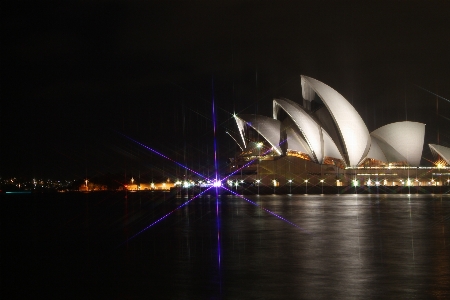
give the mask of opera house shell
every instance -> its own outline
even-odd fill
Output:
[[[429,146],[433,154],[443,161],[441,161],[441,165],[450,165],[450,148],[439,145],[431,144],[429,144]]]
[[[230,134],[242,150],[241,157],[269,156],[296,156],[320,165],[333,165],[341,168],[361,166],[370,162],[377,165],[388,165],[419,166],[422,155],[425,131],[425,124],[416,122],[406,121],[388,124],[370,132],[361,117],[352,105],[338,92],[324,83],[312,78],[302,75],[301,80],[303,104],[285,99],[273,99],[273,118],[259,115],[234,115],[238,130],[238,134]],[[443,157],[449,158],[450,154],[436,146],[436,151],[443,153]]]

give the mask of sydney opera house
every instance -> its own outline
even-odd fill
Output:
[[[405,186],[448,185],[450,181],[448,164],[450,164],[450,148],[429,144],[431,151],[436,157],[437,162],[435,166],[427,167],[420,165],[424,146],[425,124],[411,121],[405,121],[388,124],[370,132],[361,117],[352,105],[338,92],[324,83],[307,76],[301,76],[301,81],[303,104],[286,99],[273,99],[273,117],[258,115],[235,115],[236,130],[227,132],[236,143],[240,150],[232,160],[229,179],[229,183],[236,182],[277,186],[289,184],[332,185],[337,186],[366,185]]]

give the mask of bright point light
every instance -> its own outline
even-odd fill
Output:
[[[289,183],[292,183],[292,180],[288,180]]]
[[[213,186],[216,187],[220,187],[221,185],[221,181],[220,180],[216,180],[213,182]]]
[[[323,183],[324,181],[325,180],[321,179],[320,182]]]
[[[261,148],[263,144],[264,143],[259,142],[261,143],[257,143],[257,148]]]
[[[307,181],[309,180],[304,180],[305,183],[309,182]]]

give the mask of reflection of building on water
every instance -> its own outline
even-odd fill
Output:
[[[446,165],[450,164],[450,149],[439,145],[429,145],[437,160],[436,167],[420,167],[425,133],[425,124],[407,121],[388,124],[370,132],[360,116],[349,102],[336,91],[324,83],[309,77],[301,76],[303,105],[287,99],[273,99],[273,118],[257,115],[234,115],[237,126],[237,132],[227,132],[242,150],[230,161],[229,182],[278,186],[287,184],[321,184],[338,186],[359,185],[410,186],[437,186],[450,184],[449,169]]]

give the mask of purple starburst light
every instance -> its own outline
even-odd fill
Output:
[[[177,210],[185,206],[205,193],[214,187],[216,191],[216,205],[217,227],[218,258],[219,273],[220,271],[221,256],[220,249],[220,229],[219,206],[219,197],[218,188],[222,188],[231,193],[254,205],[259,207],[268,213],[293,226],[300,229],[306,233],[311,234],[296,224],[273,212],[244,197],[244,196],[236,193],[221,184],[231,176],[256,161],[256,159],[252,160],[237,170],[220,180],[218,175],[217,152],[216,125],[216,115],[215,108],[214,89],[212,92],[212,105],[213,127],[214,155],[215,178],[212,180],[213,182],[212,186],[187,201],[173,210],[153,222],[125,241],[125,243],[133,239],[145,231],[163,220],[172,214]],[[195,174],[205,179],[209,179],[205,176],[176,161],[152,148],[137,141],[121,133],[119,133],[123,136],[137,144],[154,153]],[[283,140],[279,145],[283,144],[287,140]],[[269,149],[262,154],[268,153],[271,150]]]
[[[212,79],[212,107],[213,127],[213,131],[214,151],[214,160],[215,174],[215,178],[214,185],[216,188],[216,196],[218,195],[217,192],[217,182],[219,181],[218,176],[217,154],[217,148],[216,129],[216,118],[215,107],[214,88],[214,83]]]

